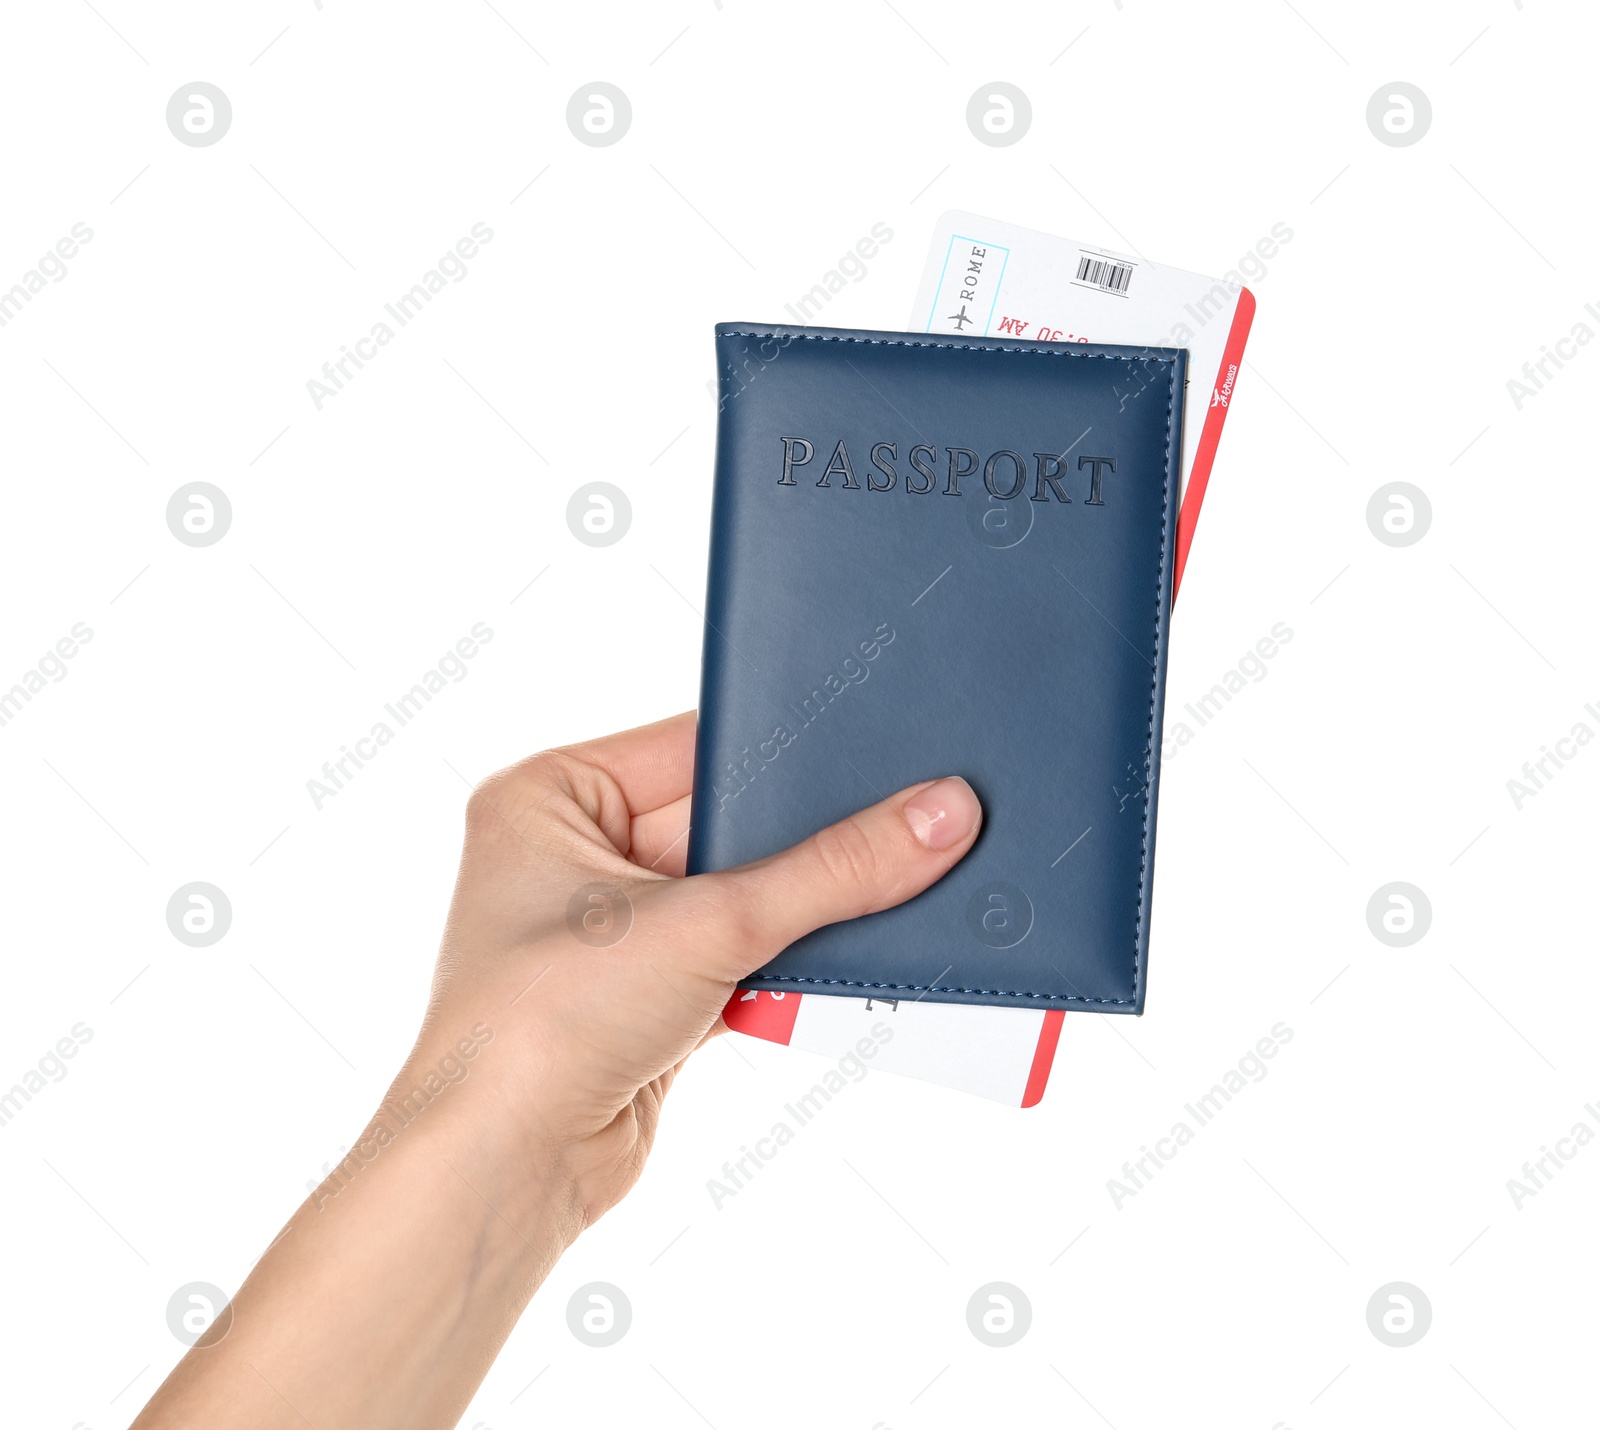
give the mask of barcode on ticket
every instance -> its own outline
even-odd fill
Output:
[[[1126,295],[1133,270],[1133,265],[1097,258],[1085,254],[1080,256],[1076,277],[1076,281],[1113,293]]]

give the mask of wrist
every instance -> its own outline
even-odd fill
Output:
[[[480,1021],[457,1037],[424,1035],[408,1057],[347,1158],[362,1167],[405,1147],[407,1155],[441,1165],[469,1199],[491,1212],[508,1238],[507,1249],[516,1260],[525,1251],[541,1262],[539,1277],[580,1233],[586,1221],[566,1145],[553,1128],[526,1114],[526,1074],[511,1039],[496,1039],[492,1028]]]

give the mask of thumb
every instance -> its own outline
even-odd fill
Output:
[[[818,927],[897,906],[935,883],[971,849],[982,821],[982,806],[966,780],[954,776],[914,785],[823,830],[787,850],[751,864],[707,877],[721,885],[729,906],[739,908],[739,947],[727,951],[744,973],[763,964],[784,947]]]

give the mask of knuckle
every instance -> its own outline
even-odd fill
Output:
[[[506,796],[506,771],[500,771],[479,782],[472,790],[468,798],[466,808],[466,821],[469,831],[481,830],[500,821],[499,809]]]
[[[882,869],[882,861],[869,831],[858,816],[852,816],[819,832],[814,838],[814,850],[816,861],[825,878],[841,890],[860,890],[864,897],[878,884]]]
[[[506,772],[520,790],[527,793],[558,792],[571,794],[575,778],[582,767],[580,762],[564,750],[551,749],[536,753],[523,760]]]
[[[559,751],[551,750],[535,754],[480,781],[468,797],[466,815],[469,828],[481,829],[514,822],[524,812],[545,802],[552,794],[571,792],[573,774],[571,758]]]

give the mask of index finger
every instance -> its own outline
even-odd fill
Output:
[[[691,710],[645,726],[565,747],[563,753],[599,768],[612,777],[623,792],[631,815],[645,814],[684,798],[691,791],[698,712]]]

